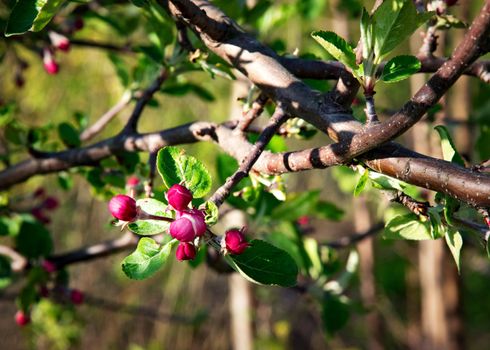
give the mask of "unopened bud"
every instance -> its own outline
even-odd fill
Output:
[[[176,256],[177,260],[181,261],[188,260],[192,260],[195,258],[196,254],[196,250],[195,246],[191,243],[187,242],[180,242],[178,246],[176,252]]]
[[[115,195],[110,201],[108,205],[109,210],[114,217],[120,220],[129,222],[135,220],[137,216],[137,210],[136,201],[132,198],[128,196],[124,195]]]
[[[30,318],[28,314],[21,310],[18,310],[15,315],[15,321],[17,324],[18,325],[22,327],[30,323]]]
[[[56,62],[52,53],[49,49],[44,49],[43,52],[43,64],[45,71],[49,74],[53,75],[57,74],[59,70],[59,66],[57,62]]]
[[[239,230],[233,229],[235,230],[230,230],[225,233],[225,235],[223,247],[226,253],[234,254],[237,255],[241,254],[249,247],[249,243],[245,239],[244,234]]]
[[[200,210],[194,209],[189,211],[177,212],[177,219],[171,223],[169,230],[171,236],[177,239],[182,242],[189,242],[193,240],[197,236],[202,236],[206,231],[206,224],[204,220],[204,215]]]
[[[192,194],[187,188],[183,186],[178,184],[174,184],[167,192],[167,199],[169,204],[175,209],[181,211],[186,209],[193,198]]]
[[[70,42],[68,38],[58,33],[53,31],[49,31],[48,35],[52,44],[55,48],[65,52],[69,51],[70,47]]]

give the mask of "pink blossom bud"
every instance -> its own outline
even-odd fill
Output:
[[[490,217],[484,217],[484,220],[487,225],[489,228],[490,230]]]
[[[126,184],[129,187],[134,187],[138,186],[140,182],[139,178],[135,176],[132,176],[127,179]]]
[[[192,260],[194,259],[196,255],[196,251],[195,247],[192,243],[184,242],[180,242],[178,246],[176,252],[176,256],[177,260],[181,261],[188,260]]]
[[[33,195],[36,198],[40,197],[44,197],[46,193],[44,189],[44,188],[41,187],[37,189],[36,190]]]
[[[51,222],[50,218],[46,216],[41,208],[37,207],[32,209],[31,210],[31,214],[40,222],[44,224],[48,224]]]
[[[59,204],[58,200],[54,197],[50,196],[45,199],[42,204],[43,207],[49,210],[53,210],[57,208],[59,205]]]
[[[75,305],[79,305],[83,304],[84,300],[84,295],[81,291],[76,289],[72,289],[70,293],[70,298],[71,302]]]
[[[39,295],[44,298],[48,298],[50,294],[50,291],[48,287],[44,285],[42,285],[39,289]]]
[[[192,193],[185,187],[178,184],[175,184],[168,190],[167,195],[167,199],[170,206],[177,210],[181,211],[186,209],[193,198]]]
[[[43,52],[43,63],[45,71],[49,74],[53,75],[57,74],[59,70],[59,66],[57,62],[56,62],[52,53],[49,49],[44,49]]]
[[[56,32],[52,31],[51,30],[48,34],[48,35],[52,44],[55,48],[65,52],[69,51],[70,47],[70,42],[68,38]]]
[[[77,31],[82,29],[84,26],[84,22],[83,18],[79,17],[78,16],[75,20],[73,25],[75,30]]]
[[[20,310],[18,310],[15,315],[15,321],[17,324],[18,325],[22,327],[30,323],[30,317],[24,311]]]
[[[136,201],[132,198],[126,195],[119,194],[113,197],[110,201],[108,206],[109,210],[114,217],[120,220],[129,222],[135,220],[137,216],[137,210]]]
[[[225,242],[226,252],[237,255],[241,254],[249,247],[249,243],[245,239],[244,235],[241,231],[234,229],[236,230],[230,230],[225,233]]]
[[[25,84],[25,80],[23,74],[19,72],[16,72],[14,78],[14,82],[15,84],[18,88],[22,88]]]
[[[55,272],[57,269],[56,264],[48,260],[44,260],[41,264],[42,270],[43,268],[46,272],[51,273]]]
[[[200,210],[194,209],[187,211],[177,212],[177,219],[171,223],[169,230],[171,236],[183,242],[189,242],[193,240],[197,236],[202,236],[206,230],[206,226],[203,213]]]
[[[307,226],[309,223],[309,217],[305,215],[300,217],[297,220],[297,224],[301,226]]]

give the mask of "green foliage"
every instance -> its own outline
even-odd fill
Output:
[[[209,173],[203,164],[194,157],[185,155],[184,150],[174,147],[165,147],[158,152],[157,159],[157,169],[163,180],[165,186],[168,188],[175,184],[184,184],[193,194],[194,198],[200,198],[206,195],[211,188],[212,181]]]
[[[206,201],[203,206],[204,207],[205,215],[205,221],[208,226],[211,226],[217,223],[219,215],[218,208],[214,202],[210,201]]]
[[[368,168],[365,168],[365,169],[356,186],[354,190],[354,195],[357,196],[361,193],[367,184],[369,177],[369,172],[370,172]]]
[[[128,225],[128,229],[137,234],[142,236],[155,235],[167,231],[170,225],[170,222],[158,220],[138,220],[129,224]],[[172,218],[172,214],[167,210],[167,206],[162,202],[152,198],[146,198],[137,200],[137,205],[145,212],[152,215],[161,216],[169,218]]]
[[[419,240],[428,240],[433,239],[430,230],[429,223],[426,221],[422,222],[415,214],[410,213],[410,214],[395,217],[386,223],[385,229],[383,234],[383,238],[388,239],[396,239]]]
[[[32,220],[24,220],[21,224],[19,232],[15,238],[16,243],[16,247],[19,253],[29,258],[37,258],[49,255],[52,252],[53,244],[51,236],[48,230],[42,225],[36,221]]]
[[[292,197],[279,205],[272,211],[271,216],[272,219],[281,220],[288,220],[293,221],[304,215],[308,215],[314,212],[314,209],[319,197],[320,191],[316,190],[301,193],[296,196]]]
[[[82,144],[79,137],[79,133],[75,127],[71,124],[67,122],[63,122],[58,125],[58,133],[60,138],[64,144],[68,147],[78,147]]]
[[[350,315],[349,304],[344,296],[340,296],[334,295],[330,293],[325,293],[323,298],[322,309],[322,318],[323,324],[325,329],[328,334],[333,334],[337,331],[344,327],[348,320]]]
[[[8,286],[12,281],[12,277],[11,262],[5,257],[1,255],[0,256],[0,290]]]
[[[327,31],[316,31],[311,34],[314,39],[333,57],[338,61],[342,63],[349,68],[355,73],[359,68],[356,62],[356,57],[352,47],[342,38],[333,32]]]
[[[394,48],[400,44],[414,32],[420,26],[433,16],[434,12],[417,13],[415,6],[411,0],[386,0],[379,6],[373,15],[371,23],[374,27],[372,31],[374,38],[374,54],[375,58],[374,62],[379,64],[383,58],[391,52]]]
[[[162,246],[150,238],[145,237],[141,238],[135,251],[123,260],[122,265],[123,272],[131,279],[140,280],[145,279],[152,276],[165,264],[171,252],[172,248],[177,242],[175,239],[167,243]]]
[[[274,285],[289,287],[295,285],[298,272],[297,266],[291,256],[284,251],[275,247],[267,242],[259,240],[252,240],[249,247],[240,255],[229,255],[225,258],[235,270],[248,280],[257,284]]]
[[[459,273],[460,271],[460,255],[463,244],[463,238],[460,232],[453,228],[451,228],[447,230],[445,237],[445,239],[447,244],[455,261],[458,271]]]
[[[380,79],[381,80],[387,83],[391,83],[400,81],[406,79],[411,75],[415,73],[420,70],[421,66],[420,61],[416,57],[408,55],[403,55],[401,56],[397,56],[388,61],[385,65]]]
[[[22,34],[28,31],[34,31],[36,32],[42,30],[50,21],[57,12],[62,4],[66,1],[62,0],[18,0],[11,13],[5,31],[5,35],[9,36],[17,34]]]
[[[466,165],[465,164],[463,159],[456,149],[453,141],[451,137],[447,128],[441,125],[439,125],[434,128],[439,134],[441,141],[441,146],[444,159],[462,166]]]

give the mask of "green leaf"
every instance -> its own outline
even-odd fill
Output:
[[[20,221],[18,217],[12,217],[0,216],[0,236],[12,236],[12,237],[17,235],[19,231],[21,222]]]
[[[441,238],[445,236],[447,232],[447,226],[443,224],[440,213],[441,209],[439,205],[435,207],[430,207],[428,211],[428,213],[430,220],[430,230],[432,238],[432,239],[436,239]]]
[[[344,327],[348,320],[350,315],[349,305],[345,296],[338,296],[331,293],[325,293],[323,300],[322,307],[322,317],[323,325],[325,329],[328,334],[333,334],[337,331]]]
[[[374,48],[374,43],[373,39],[374,35],[373,30],[374,30],[373,19],[365,8],[363,8],[361,18],[360,28],[361,36],[361,41],[363,45],[363,58],[367,60]]]
[[[158,153],[157,158],[157,168],[163,180],[165,186],[168,188],[175,184],[179,184],[183,183],[193,194],[194,198],[200,198],[205,196],[211,188],[212,182],[211,177],[208,171],[202,163],[194,157],[185,155],[183,150],[172,146],[161,149]]]
[[[366,167],[362,175],[357,183],[355,188],[354,191],[354,195],[357,196],[361,193],[367,184],[369,177],[370,170],[367,168]]]
[[[128,225],[128,229],[133,232],[139,235],[146,236],[158,234],[167,231],[170,225],[170,222],[158,220],[138,220],[133,222]],[[152,198],[145,198],[136,201],[137,205],[144,211],[149,214],[171,218],[172,218],[171,212],[167,211],[167,206],[162,202]]]
[[[205,216],[205,221],[208,226],[211,226],[216,224],[218,220],[219,215],[218,208],[214,202],[210,201],[206,201],[203,206],[204,206]]]
[[[340,221],[343,217],[345,213],[343,209],[339,208],[334,204],[330,202],[324,201],[318,201],[314,211],[314,215],[319,218],[324,219],[336,221]]]
[[[51,236],[48,230],[41,224],[33,220],[26,220],[22,222],[19,233],[16,237],[16,247],[19,253],[28,258],[37,258],[51,254],[53,248],[53,244]]]
[[[420,221],[416,214],[411,213],[409,214],[395,217],[386,223],[383,236],[384,239],[395,239],[418,240],[428,240],[433,239],[431,235],[430,230],[429,223]]]
[[[64,144],[68,147],[76,147],[80,146],[81,143],[78,130],[71,124],[66,122],[64,122],[58,125],[58,133],[60,138]]]
[[[382,58],[391,52],[397,46],[403,42],[407,38],[421,25],[434,15],[433,11],[418,14],[412,0],[385,0],[378,8],[373,15],[374,25],[373,33],[374,35],[374,41],[375,63],[381,62]]]
[[[232,267],[248,280],[254,283],[268,285],[276,285],[286,287],[295,286],[298,272],[298,268],[295,262],[288,253],[264,241],[258,240],[252,240],[249,247],[240,255],[227,255],[226,259]]]
[[[449,228],[445,236],[445,239],[448,246],[455,261],[458,271],[459,274],[460,272],[460,255],[463,244],[463,240],[462,236],[459,231],[458,231],[453,228]]]
[[[10,261],[6,258],[4,256],[0,255],[0,289],[2,289],[8,286],[12,281],[12,274],[11,265]]]
[[[108,56],[114,66],[116,73],[120,80],[123,87],[128,87],[130,82],[130,77],[127,66],[123,59],[116,54],[114,53],[109,53]]]
[[[39,31],[45,27],[56,13],[60,7],[64,2],[64,0],[18,0],[11,13],[5,31],[5,35],[9,36],[18,34],[22,34],[28,31]]]
[[[327,31],[316,31],[310,35],[333,57],[354,71],[358,69],[358,65],[356,63],[356,57],[354,52],[351,46],[342,38],[333,32]]]
[[[161,89],[161,91],[170,95],[181,96],[185,95],[189,93],[193,93],[197,96],[205,101],[211,102],[215,100],[213,94],[204,88],[196,84],[188,83],[180,83],[166,86]]]
[[[173,240],[162,246],[150,238],[145,237],[141,238],[135,251],[124,259],[122,263],[122,270],[130,279],[141,280],[150,277],[160,269],[166,262],[171,252],[173,246],[177,241]]]
[[[401,55],[395,57],[388,61],[384,67],[380,80],[389,83],[397,82],[406,79],[411,75],[415,73],[420,70],[421,66],[420,62],[415,56],[407,55]]]
[[[289,198],[278,206],[274,208],[271,214],[271,219],[294,221],[302,216],[311,214],[314,210],[318,201],[319,196],[320,192],[319,190],[304,192],[294,197]]]
[[[444,160],[449,161],[455,163],[464,167],[465,165],[464,161],[460,154],[456,150],[454,143],[446,127],[442,125],[439,125],[434,128],[438,132],[441,139],[441,146]]]

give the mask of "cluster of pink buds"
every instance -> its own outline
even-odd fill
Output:
[[[246,241],[243,227],[241,230],[233,229],[226,232],[224,238],[221,243],[221,247],[224,254],[229,254],[238,255],[242,253],[251,245]]]
[[[53,273],[57,271],[57,267],[56,264],[48,260],[43,260],[41,264],[41,268],[48,273]]]
[[[207,227],[205,221],[205,214],[200,210],[194,208],[190,210],[189,205],[193,198],[192,193],[185,187],[176,183],[167,191],[167,199],[170,207],[176,211],[176,219],[170,224],[169,232],[172,237],[180,241],[179,245],[176,252],[176,257],[179,261],[195,259],[196,253],[196,249],[193,243],[196,237],[201,237],[206,231]]]
[[[61,34],[54,31],[49,31],[48,34],[51,45],[52,46],[44,48],[42,53],[43,59],[43,65],[46,72],[51,75],[56,75],[59,71],[59,65],[55,58],[54,50],[58,50],[64,52],[68,52],[70,48],[70,43],[69,39],[65,36]]]
[[[46,196],[45,189],[39,188],[33,193],[33,198],[37,200],[43,200],[39,204],[32,208],[30,212],[37,220],[44,224],[49,224],[51,221],[49,217],[47,216],[46,211],[52,211],[59,207],[59,202],[55,197],[51,196]]]

